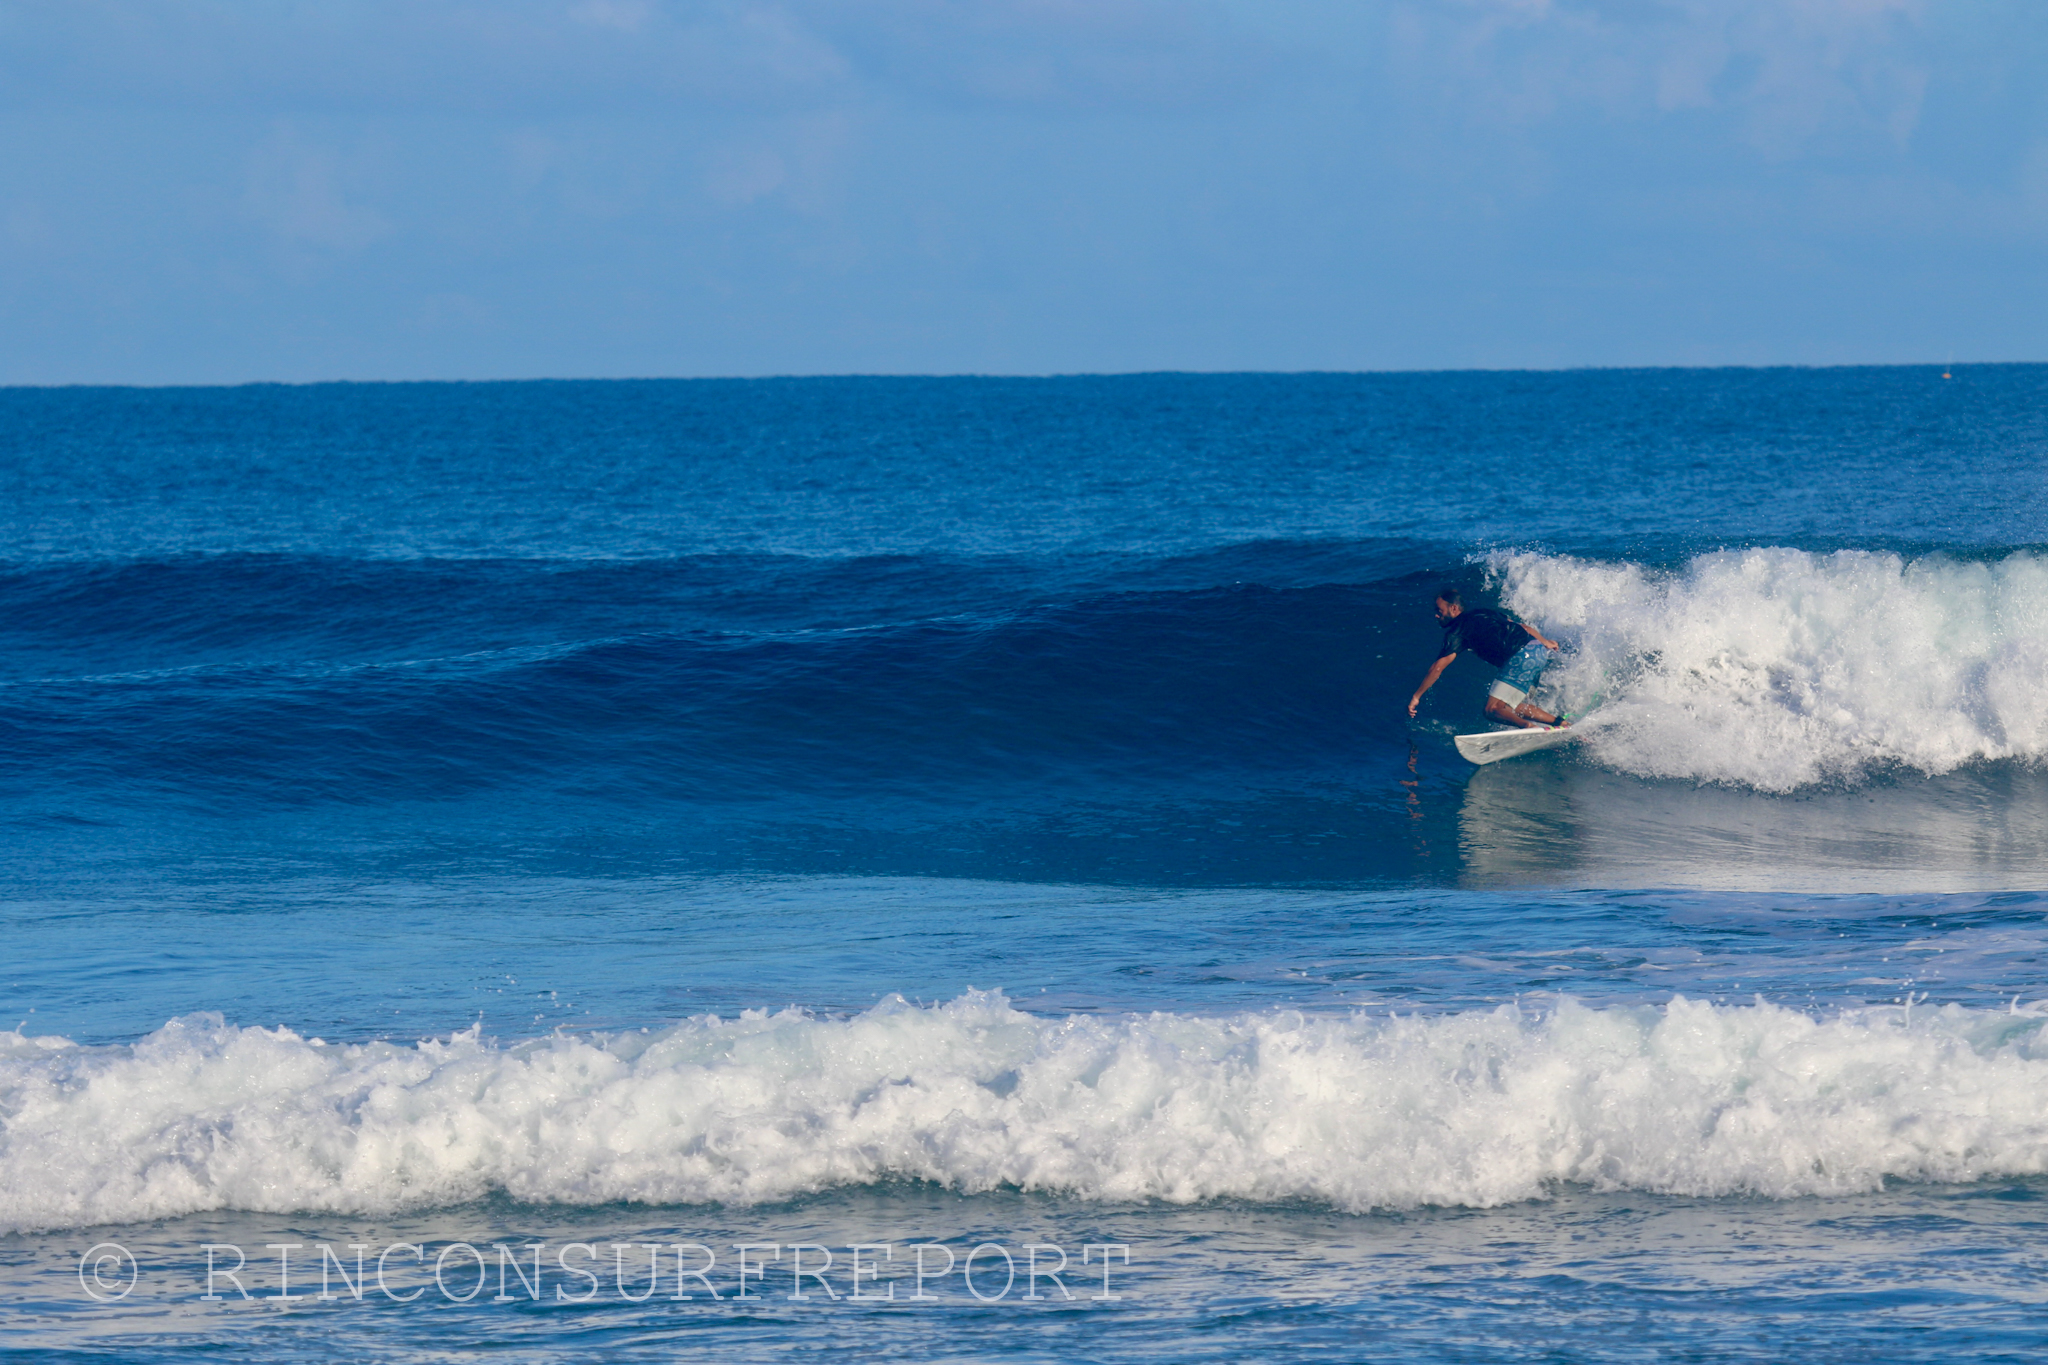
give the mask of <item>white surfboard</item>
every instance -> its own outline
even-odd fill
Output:
[[[1524,728],[1499,730],[1482,733],[1455,736],[1455,744],[1460,754],[1474,764],[1482,765],[1564,744],[1578,737],[1577,729],[1570,728]]]

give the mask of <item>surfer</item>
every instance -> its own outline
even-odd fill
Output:
[[[1445,631],[1439,655],[1412,697],[1407,711],[1414,718],[1423,695],[1433,686],[1460,651],[1468,648],[1502,671],[1489,693],[1484,713],[1489,717],[1518,727],[1567,726],[1569,721],[1535,706],[1527,697],[1545,668],[1553,661],[1561,647],[1533,627],[1494,607],[1463,608],[1459,589],[1446,586],[1437,596],[1434,615]]]

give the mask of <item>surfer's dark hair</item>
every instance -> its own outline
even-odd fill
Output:
[[[1455,587],[1443,587],[1437,594],[1438,599],[1450,606],[1462,606],[1460,590]]]

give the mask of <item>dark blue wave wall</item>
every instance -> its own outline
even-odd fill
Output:
[[[1260,583],[1034,595],[1018,567],[888,560],[641,563],[589,566],[225,558],[154,564],[45,566],[0,577],[11,679],[0,693],[0,783],[19,798],[37,791],[123,803],[173,798],[220,812],[315,802],[417,801],[508,786],[601,800],[723,802],[807,794],[923,801],[1180,784],[1220,774],[1340,773],[1371,748],[1406,744],[1399,702],[1429,655],[1428,574],[1381,582],[1271,587]],[[1300,576],[1302,550],[1276,547],[1277,577]]]

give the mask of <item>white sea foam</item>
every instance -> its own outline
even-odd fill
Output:
[[[850,1020],[794,1012],[688,1021],[656,1033],[557,1037],[502,1048],[471,1033],[415,1045],[327,1045],[281,1030],[230,1027],[211,1015],[180,1018],[132,1046],[93,1047],[0,1034],[0,1229],[31,1229],[129,1222],[204,1210],[383,1212],[456,1203],[496,1191],[543,1203],[751,1201],[892,1179],[925,1179],[968,1192],[1007,1186],[1109,1200],[1313,1200],[1352,1210],[1432,1204],[1486,1206],[1543,1196],[1560,1182],[1699,1195],[1793,1196],[1872,1189],[1885,1177],[1948,1180],[2048,1171],[2048,1052],[2043,1015],[1948,1008],[1852,1012],[1821,1019],[1766,1004],[1486,1011],[1444,1016],[1037,1017],[1013,1010],[1001,995],[975,993],[933,1008],[892,1001]]]
[[[1510,610],[1576,640],[1576,652],[1546,676],[1572,710],[1599,702],[1600,725],[1588,733],[1586,745],[1601,763],[1636,775],[1685,778],[1777,791],[1855,780],[1889,766],[1936,774],[1985,759],[2038,760],[2048,755],[2048,559],[2020,552],[1990,564],[1867,552],[1816,554],[1783,548],[1706,554],[1674,573],[1525,552],[1494,554],[1487,564]]]

